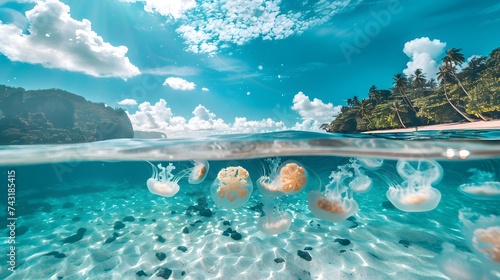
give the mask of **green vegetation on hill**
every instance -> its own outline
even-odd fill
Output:
[[[80,96],[58,89],[36,90],[28,90],[0,85],[0,144],[43,144],[78,143],[120,138],[133,138],[133,131],[131,123],[124,110],[107,107],[102,103],[93,103]]]
[[[447,51],[437,74],[438,82],[433,79],[428,80],[422,70],[418,68],[410,78],[398,73],[393,77],[394,85],[392,89],[380,90],[373,86],[369,89],[368,98],[360,100],[355,96],[347,100],[347,106],[343,106],[340,114],[330,123],[324,124],[320,127],[329,132],[335,132],[350,133],[373,130],[399,128],[464,121],[469,122],[495,119],[500,117],[500,48],[493,50],[489,57],[474,57],[459,73],[456,69],[464,63],[464,57],[460,49],[452,48]]]

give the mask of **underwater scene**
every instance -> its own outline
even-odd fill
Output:
[[[78,279],[295,280],[367,279],[372,280],[500,280],[500,40],[500,0],[489,0],[125,0],[0,0],[0,235],[0,279],[13,280]]]
[[[8,189],[9,213],[3,217],[12,226],[2,229],[2,244],[15,245],[13,252],[3,245],[1,278],[6,279],[362,279],[497,279],[500,275],[500,156],[498,131],[433,133],[432,141],[425,133],[351,137],[318,133],[291,132],[215,137],[199,140],[113,140],[84,144],[32,146],[18,149],[8,146],[0,149],[4,190]],[[12,274],[4,265],[13,259],[16,271]]]

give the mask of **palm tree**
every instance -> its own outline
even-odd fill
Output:
[[[321,123],[320,129],[325,130],[327,132],[332,132],[332,128],[331,123],[323,123],[322,125]]]
[[[371,102],[367,99],[363,99],[362,101],[357,103],[354,108],[357,110],[356,115],[356,117],[360,118],[360,119],[368,121],[369,126],[366,126],[366,130],[369,130],[371,126],[373,130],[375,127],[370,118],[370,112],[373,108]]]
[[[426,83],[426,79],[425,75],[422,70],[422,69],[419,68],[415,70],[414,75],[412,80],[414,88],[422,88]]]
[[[426,86],[432,89],[437,87],[437,83],[435,79],[433,78],[432,78],[427,82]]]
[[[444,92],[446,99],[451,106],[456,111],[469,122],[473,122],[474,120],[470,118],[464,113],[457,108],[451,101],[448,96],[446,89],[446,84],[451,78],[451,72],[453,71],[450,66],[449,68],[446,64],[439,67],[439,71],[437,75],[438,80],[443,87]]]
[[[346,101],[347,105],[352,107],[354,104],[354,102],[352,98],[348,98]]]
[[[365,100],[362,100],[360,108],[361,116],[367,120],[372,128],[374,129],[376,128],[370,118],[371,112],[373,109],[369,100],[363,99]]]
[[[353,106],[355,106],[359,105],[360,102],[358,97],[357,96],[353,96],[352,100]]]
[[[461,65],[464,61],[464,55],[460,52],[461,50],[462,49],[452,48],[446,51],[447,54],[442,60],[446,67],[447,66],[451,70],[450,73],[453,77],[458,83],[460,87],[469,99],[474,107],[476,108],[478,112],[477,114],[482,120],[487,121],[492,119],[483,116],[479,110],[479,108],[473,99],[470,95],[465,89],[463,85],[456,74],[455,70],[456,68],[454,67]]]
[[[465,60],[464,61],[464,56],[461,52],[461,49],[453,48],[450,49],[446,51],[446,55],[447,54],[442,60],[445,65],[449,67],[458,66],[462,64]]]
[[[375,85],[372,85],[369,90],[369,99],[372,103],[374,105],[380,102],[381,101],[379,93]]]
[[[408,84],[408,80],[407,79],[403,74],[399,73],[395,75],[394,75],[393,79],[395,83],[394,82],[395,86],[398,90],[402,96],[403,101],[415,112],[416,112],[416,109],[414,107],[406,94],[404,89],[407,88]]]
[[[394,100],[391,104],[391,108],[395,113],[399,121],[399,122],[403,128],[407,128],[406,127],[404,124],[400,115],[400,112],[403,112],[403,110],[398,109],[401,108],[401,104],[400,101],[396,100]]]

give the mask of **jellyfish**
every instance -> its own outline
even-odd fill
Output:
[[[440,255],[437,256],[435,260],[438,267],[445,275],[451,279],[462,280],[470,280],[483,279],[483,273],[480,262],[472,256],[467,255],[465,252],[461,252],[456,249],[455,246],[446,242],[442,244],[443,250]]]
[[[405,181],[399,185],[390,186],[388,191],[386,192],[386,196],[393,205],[400,210],[407,212],[423,212],[430,211],[436,208],[440,201],[441,197],[441,193],[437,189],[433,188],[431,184],[441,180],[443,171],[442,168],[436,161],[430,160],[409,161],[401,160],[397,164],[397,172],[407,181]]]
[[[263,211],[265,216],[260,217],[257,223],[257,226],[262,233],[269,235],[276,235],[285,232],[289,230],[291,224],[292,218],[290,214],[286,212],[284,212],[277,206],[275,204],[276,198],[272,197],[263,196],[262,200],[263,204]]]
[[[303,167],[298,163],[294,161],[287,161],[280,166],[279,170],[280,170],[278,178],[279,178],[279,182],[278,186],[280,191],[285,194],[296,194],[302,191],[307,182],[307,173],[304,167]]]
[[[357,193],[363,193],[367,192],[371,189],[372,185],[372,179],[365,174],[360,170],[361,166],[357,160],[351,160],[351,162],[350,167],[353,169],[354,173],[354,178],[349,184],[350,189],[354,192]]]
[[[471,183],[463,184],[459,186],[459,190],[466,195],[470,197],[475,199],[494,200],[500,200],[500,182],[498,182],[494,173],[490,172],[482,171],[475,168],[472,168],[467,171],[473,173],[473,175],[469,177]]]
[[[492,215],[488,216],[480,216],[479,214],[472,212],[470,208],[464,208],[459,211],[459,219],[463,224],[462,229],[467,245],[471,249],[473,254],[464,251],[458,250],[451,244],[445,242],[443,245],[443,250],[441,254],[435,258],[438,266],[444,274],[452,279],[462,280],[489,279],[496,279],[500,273],[500,217]]]
[[[346,166],[341,166],[337,172],[333,171],[329,177],[331,180],[325,187],[325,192],[313,191],[309,192],[308,197],[308,203],[311,213],[317,218],[336,223],[344,220],[353,215],[358,211],[359,207],[357,203],[352,197],[352,193],[344,183],[345,178],[352,177],[352,173],[347,171]]]
[[[253,185],[250,177],[248,171],[240,166],[235,167],[231,166],[226,168],[221,169],[211,186],[211,192],[212,198],[216,204],[225,208],[233,209],[241,206],[249,200],[253,189]]]
[[[441,179],[443,174],[443,170],[441,166],[437,161],[431,160],[422,159],[417,161],[399,160],[396,166],[398,174],[404,179],[411,181],[417,181],[421,185],[429,185],[433,183],[438,183]]]
[[[358,158],[359,161],[362,166],[368,169],[370,169],[374,170],[380,168],[383,164],[383,159],[369,158]]]
[[[172,197],[178,192],[180,188],[178,184],[179,180],[187,175],[187,170],[183,170],[174,176],[171,172],[177,168],[170,162],[167,167],[164,167],[160,164],[158,164],[158,168],[150,163],[152,167],[153,171],[152,177],[147,180],[147,186],[151,193],[162,196],[167,197]],[[160,168],[161,172],[158,172]]]
[[[204,181],[208,173],[209,168],[209,164],[208,161],[202,160],[195,160],[194,162],[193,160],[194,166],[190,171],[190,173],[188,179],[188,183],[191,184],[199,184]]]
[[[277,157],[272,159],[269,158],[265,161],[269,163],[270,171],[270,176],[265,175],[261,176],[257,181],[257,186],[260,192],[264,195],[274,197],[279,197],[284,195],[280,190],[278,186],[278,182],[276,179],[278,171],[279,166],[281,162],[280,158]]]
[[[269,160],[271,172],[270,176],[261,176],[257,181],[257,185],[262,194],[265,195],[275,197],[279,197],[285,194],[296,194],[302,191],[307,182],[307,170],[296,161],[287,161],[280,165],[280,158],[274,158],[276,159]]]
[[[492,215],[488,216],[480,216],[479,214],[472,212],[470,208],[466,208],[459,211],[459,218],[463,225],[462,231],[469,246],[473,251],[474,254],[482,261],[484,265],[490,269],[496,270],[500,274],[500,216],[496,216]]]
[[[441,197],[441,193],[436,189],[429,186],[418,186],[411,182],[405,181],[401,185],[390,186],[388,191],[386,192],[386,196],[393,205],[400,210],[407,212],[423,212],[430,211],[436,208],[440,201]]]

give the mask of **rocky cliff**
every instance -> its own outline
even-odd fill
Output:
[[[36,90],[28,90],[0,85],[0,144],[43,144],[78,143],[120,138],[133,138],[133,131],[131,123],[124,110],[107,107],[102,103],[93,103],[80,96],[58,89]]]

